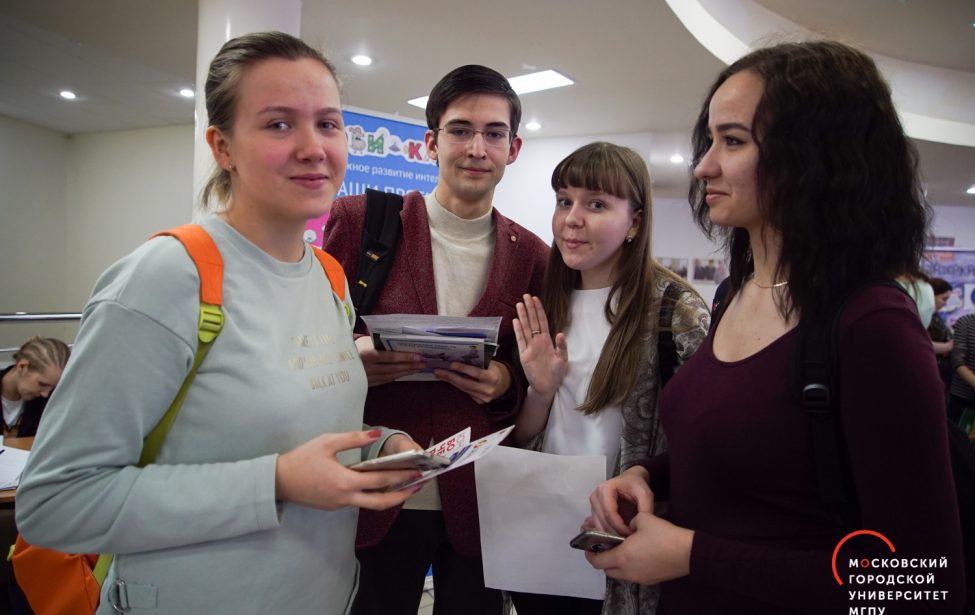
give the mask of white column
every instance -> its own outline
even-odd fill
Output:
[[[209,176],[214,161],[205,140],[205,132],[208,125],[205,96],[205,83],[209,64],[222,46],[230,39],[251,32],[277,30],[300,37],[301,11],[301,0],[199,0],[197,46],[194,149],[193,184],[194,188],[194,202],[198,200],[202,189]]]

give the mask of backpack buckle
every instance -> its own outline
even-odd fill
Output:
[[[830,389],[825,385],[816,383],[812,383],[805,386],[802,391],[801,400],[804,408],[809,412],[819,415],[824,415],[828,414],[831,404]]]
[[[129,611],[131,607],[128,605],[125,585],[124,581],[117,579],[112,584],[107,592],[107,596],[111,607],[116,613],[123,614]]]
[[[224,322],[224,316],[219,305],[200,303],[200,315],[198,323],[198,333],[200,341],[206,343],[212,342],[217,336],[222,329]]]

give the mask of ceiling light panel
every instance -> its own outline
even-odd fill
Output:
[[[517,94],[524,94],[551,89],[572,85],[575,82],[554,70],[546,70],[539,72],[508,78],[509,83]],[[424,96],[408,100],[408,104],[421,108],[425,108],[428,96]]]

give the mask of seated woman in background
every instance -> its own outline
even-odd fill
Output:
[[[61,378],[62,371],[70,355],[70,348],[61,339],[34,337],[28,340],[13,356],[14,364],[0,372],[0,402],[2,402],[2,419],[3,437],[30,437],[35,435],[49,396]]]
[[[897,602],[896,612],[960,613],[964,596],[964,566],[958,508],[949,460],[943,393],[930,343],[911,298],[897,288],[872,283],[907,273],[918,277],[929,209],[923,199],[915,149],[904,134],[887,85],[870,56],[842,44],[824,41],[773,46],[751,52],[724,70],[710,90],[693,132],[694,177],[689,200],[700,227],[723,235],[730,253],[731,295],[708,338],[664,390],[659,409],[669,452],[634,466],[598,487],[591,497],[594,526],[628,536],[620,546],[586,558],[609,576],[647,584],[662,582],[660,609],[668,614],[843,613],[890,604],[874,590],[912,590],[920,586],[867,584],[876,559],[912,560],[944,558],[948,566],[905,571],[934,576],[924,596]],[[813,420],[804,411],[790,376],[800,337],[799,323],[828,322],[838,313],[833,410],[841,436],[833,459],[841,463],[851,499],[846,506],[830,506],[819,489],[816,455]],[[833,552],[849,533],[862,528],[887,537],[893,548],[874,536],[856,536],[840,552],[835,566],[845,585],[838,585],[831,566]],[[620,517],[619,498],[638,505],[631,521]],[[670,501],[667,520],[653,515],[654,498]],[[865,560],[869,570],[855,569],[848,562]]]
[[[606,455],[607,477],[617,475],[622,467],[663,450],[656,406],[663,379],[693,354],[707,333],[710,316],[705,302],[689,284],[656,262],[651,256],[652,210],[650,173],[643,158],[635,150],[608,143],[593,143],[579,148],[556,166],[551,180],[556,202],[552,223],[554,242],[544,280],[542,298],[525,296],[514,325],[521,361],[530,384],[523,408],[516,421],[514,440],[547,453],[571,455]],[[632,584],[610,583],[604,609],[600,600],[513,592],[514,605],[520,615],[611,612],[617,614],[653,613],[655,594]]]

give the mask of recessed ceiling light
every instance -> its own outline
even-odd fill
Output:
[[[352,62],[358,65],[363,66],[367,66],[372,65],[373,61],[371,57],[363,54],[359,54],[354,56],[351,58]]]
[[[973,185],[967,189],[966,192],[968,194],[975,194],[975,185]]]
[[[69,100],[73,100],[77,98],[76,94],[73,92],[68,90],[64,90],[60,92],[60,96],[65,99]]]
[[[532,131],[536,131],[540,129],[541,128],[541,124],[539,122],[535,121],[531,121],[527,123],[526,122],[525,128],[528,130]]]
[[[179,90],[179,94],[184,97],[187,98],[192,98],[196,95],[195,94],[193,90],[188,88],[184,88]]]
[[[553,70],[547,70],[511,78],[507,79],[517,94],[523,94],[566,86],[573,84],[572,80]]]
[[[678,153],[674,153],[669,159],[671,163],[675,164],[679,164],[683,162],[684,162],[684,157]]]
[[[517,94],[523,94],[550,89],[566,86],[575,83],[571,79],[553,70],[547,70],[539,72],[508,78],[509,83]],[[424,96],[408,100],[408,104],[421,108],[425,108],[428,96]]]

